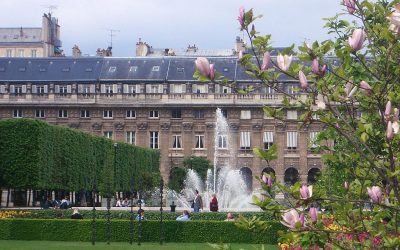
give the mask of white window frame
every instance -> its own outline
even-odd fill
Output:
[[[22,118],[23,116],[23,110],[21,109],[14,109],[13,112],[13,118]]]
[[[157,131],[150,131],[149,134],[149,147],[153,149],[158,149],[159,147],[159,132]]]
[[[45,118],[45,110],[43,109],[36,109],[35,112],[35,117],[38,118]]]
[[[227,149],[228,147],[228,139],[227,135],[218,135],[218,149]]]
[[[32,58],[36,58],[37,56],[37,50],[36,49],[32,49],[31,52],[31,56]]]
[[[136,131],[127,131],[126,134],[126,142],[129,144],[136,145]]]
[[[195,135],[195,148],[198,149],[205,149],[205,144],[204,146],[205,139],[204,141],[205,137],[204,135]]]
[[[12,50],[13,49],[7,49],[6,52],[6,57],[12,57],[12,53],[13,55]]]
[[[274,141],[274,132],[272,131],[264,131],[263,136],[263,146],[264,150],[267,150],[273,145]]]
[[[113,110],[103,110],[103,118],[108,119],[112,119],[113,117]]]
[[[316,148],[318,146],[315,142],[317,135],[318,137],[319,132],[317,131],[312,131],[310,132],[309,133],[309,147],[312,148]]]
[[[136,117],[136,111],[134,110],[126,110],[126,118],[129,119],[135,119]]]
[[[149,118],[151,118],[155,119],[159,118],[159,111],[157,110],[150,110],[149,113]]]
[[[193,111],[193,115],[194,119],[204,119],[205,115],[205,110],[203,109],[194,109]]]
[[[68,118],[68,110],[64,109],[59,109],[58,112],[58,118]]]
[[[296,150],[298,147],[298,132],[296,131],[288,131],[287,134],[287,149],[292,150]]]
[[[103,134],[104,137],[109,139],[113,139],[113,131],[104,131]]]
[[[298,114],[297,110],[287,110],[287,119],[292,120],[297,120],[298,118]]]
[[[250,150],[251,148],[251,132],[249,131],[241,131],[240,134],[240,149],[243,150]]]
[[[173,136],[172,134],[172,148],[175,149],[182,149],[182,135],[178,134],[174,134]]]
[[[24,57],[24,49],[19,49],[18,52],[19,57]]]
[[[80,110],[80,118],[90,118],[90,110],[84,109],[85,110]]]
[[[172,109],[171,112],[171,119],[182,119],[182,110],[180,109]],[[173,116],[176,115],[176,117]]]

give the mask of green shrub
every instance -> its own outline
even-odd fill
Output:
[[[65,218],[69,218],[72,213],[71,209],[66,210],[54,209],[42,209],[40,210],[34,209],[30,210],[23,210],[30,213],[22,216],[18,216],[18,218],[26,218],[47,219],[51,219],[58,218],[61,212]],[[192,219],[195,220],[203,220],[224,221],[226,218],[226,212],[211,213],[207,212],[208,213],[191,213]],[[252,216],[256,216],[262,220],[267,221],[275,221],[272,215],[265,212],[244,212],[242,213],[232,212],[236,219],[240,214],[247,218],[251,218]],[[111,210],[111,219],[130,219],[130,211],[116,211]],[[160,212],[146,211],[145,209],[145,216],[147,220],[160,220]],[[163,220],[174,220],[182,213],[178,212],[173,213],[165,211],[163,213]],[[102,219],[106,218],[107,211],[103,210],[96,210],[96,218]],[[80,212],[84,217],[86,219],[92,218],[92,210],[80,210]],[[133,213],[135,217],[138,207],[134,207]],[[12,211],[21,211],[19,210],[15,210],[9,209]]]
[[[277,240],[277,231],[283,229],[280,223],[276,222],[270,222],[271,228],[265,233],[253,233],[236,227],[235,223],[220,221],[165,221],[163,224],[163,237],[166,242],[206,242],[215,243],[219,242],[242,243],[253,243],[276,244]],[[0,240],[36,240],[59,241],[91,241],[92,233],[92,220],[50,219],[0,219]],[[160,222],[156,221],[143,221],[141,224],[141,230],[142,234],[141,241],[151,242],[155,242],[159,241],[160,233]],[[129,241],[129,220],[111,220],[112,235],[112,241]],[[106,220],[96,220],[96,241],[106,241]],[[138,240],[139,223],[134,221],[134,241]]]

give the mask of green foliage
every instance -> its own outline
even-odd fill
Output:
[[[235,226],[236,223],[220,221],[165,221],[163,225],[164,235],[165,242],[205,242],[216,243],[220,242],[241,243],[263,243],[276,244],[277,236],[276,231],[281,229],[281,225],[275,222],[271,222],[271,230],[263,234],[254,234]],[[65,241],[91,241],[92,231],[92,220],[52,219],[2,219],[0,222],[0,240],[32,240]],[[112,232],[111,236],[113,242],[118,241],[129,241],[129,220],[112,220],[111,223]],[[159,240],[160,228],[160,221],[142,221],[142,236],[141,240],[144,242],[155,242]],[[106,241],[106,220],[96,220],[96,241]],[[138,222],[134,221],[134,240],[138,241]]]
[[[205,180],[207,175],[207,171],[210,167],[211,169],[211,164],[209,160],[206,158],[205,157],[191,156],[192,157],[185,158],[183,162],[184,167],[187,169],[192,169],[196,171],[198,173],[202,180]]]
[[[278,145],[274,144],[267,150],[264,150],[260,148],[253,148],[253,153],[261,159],[265,160],[269,166],[271,160],[277,159],[277,146]]]
[[[168,188],[172,190],[174,190],[179,193],[184,187],[184,181],[186,177],[186,170],[182,168],[176,167],[175,167],[171,169],[169,177]]]
[[[11,119],[0,121],[0,165],[0,177],[3,181],[1,186],[19,189],[57,190],[68,190],[72,191],[91,190],[95,179],[97,186],[104,195],[111,195],[112,190],[129,191],[130,179],[134,179],[135,186],[137,189],[139,179],[143,177],[143,173],[153,173],[159,177],[159,151],[145,149],[119,142],[116,148],[111,140],[95,136],[75,130],[59,126],[50,125],[42,121],[29,119]]]

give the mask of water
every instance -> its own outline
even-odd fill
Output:
[[[172,191],[168,193],[168,199],[173,200],[178,207],[190,208],[191,202],[195,196],[195,190],[197,189],[203,198],[204,207],[207,211],[213,194],[216,194],[220,211],[249,210],[255,210],[257,207],[251,204],[252,192],[248,191],[245,181],[239,170],[240,166],[236,166],[236,146],[233,142],[227,121],[219,107],[216,111],[216,122],[214,138],[214,157],[213,162],[214,168],[208,170],[206,180],[202,181],[198,174],[193,170],[189,169],[184,183],[184,188],[180,194]]]

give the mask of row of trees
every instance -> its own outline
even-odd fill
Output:
[[[115,191],[130,191],[132,182],[137,191],[139,185],[153,185],[154,176],[159,177],[159,151],[146,149],[119,142],[115,144],[111,140],[95,136],[76,130],[48,124],[42,121],[27,119],[10,119],[0,121],[0,186],[5,188],[44,190],[67,190],[71,191],[92,190],[94,182],[102,194],[106,195]]]

